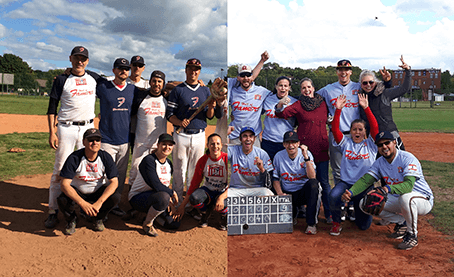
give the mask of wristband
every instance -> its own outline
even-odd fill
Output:
[[[306,162],[310,161],[310,158],[306,159],[305,157],[304,160]]]

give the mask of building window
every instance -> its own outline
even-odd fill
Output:
[[[415,72],[413,70],[411,73],[411,76],[414,76],[415,74]]]
[[[421,71],[418,71],[418,76],[421,76]]]
[[[397,79],[398,78],[398,74],[396,72],[395,74],[395,78]]]
[[[427,82],[423,81],[423,85],[425,85],[425,83]]]
[[[423,76],[426,76],[426,71],[423,71]]]
[[[437,80],[438,76],[438,73],[435,73],[435,77]]]
[[[433,78],[433,73],[431,73],[430,76],[430,78],[434,79]]]
[[[402,72],[400,75],[400,79],[402,79]]]
[[[417,80],[415,80],[414,83],[415,86],[419,85],[418,84]]]

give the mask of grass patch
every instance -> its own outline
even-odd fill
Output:
[[[452,123],[452,119],[454,116],[454,109],[441,109],[419,108],[405,109],[407,108],[393,108],[393,117],[395,122],[398,127],[399,131],[412,132],[437,132],[454,133],[454,126]]]
[[[1,181],[21,175],[31,175],[52,173],[55,156],[55,150],[52,150],[48,144],[48,133],[28,133],[24,134],[14,133],[10,134],[0,135],[0,160],[2,161],[0,164],[0,179]],[[8,150],[14,147],[18,147],[27,151],[20,153],[9,153]]]
[[[435,199],[432,211],[434,218],[430,222],[436,229],[446,234],[453,236],[454,234],[454,184],[452,181],[454,178],[454,163],[446,163],[427,161],[421,161],[425,178],[433,190]]]

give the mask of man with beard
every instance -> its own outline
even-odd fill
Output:
[[[265,99],[271,92],[267,89],[260,86],[256,86],[253,82],[258,75],[264,63],[268,60],[269,56],[266,51],[261,55],[261,59],[253,71],[249,65],[240,65],[238,68],[238,74],[237,78],[228,78],[229,105],[231,108],[231,114],[233,118],[229,126],[229,143],[237,145],[241,143],[239,136],[240,130],[245,126],[250,126],[256,131],[255,136],[258,136],[262,130],[261,116],[262,106]],[[255,144],[256,147],[260,148],[260,140],[256,139]]]
[[[241,145],[232,145],[228,146],[228,159],[232,166],[232,170],[230,178],[230,185],[228,191],[228,197],[239,196],[265,196],[274,195],[270,189],[271,185],[271,173],[273,170],[273,166],[268,154],[260,148],[253,145],[256,139],[254,129],[250,127],[243,127],[239,135],[241,143]]]
[[[404,240],[397,246],[398,249],[409,250],[418,245],[417,232],[417,223],[418,215],[424,215],[430,212],[433,206],[434,197],[431,189],[424,177],[420,163],[414,155],[408,152],[398,149],[396,139],[390,131],[385,131],[378,134],[375,139],[380,157],[373,163],[368,172],[362,177],[348,190],[341,196],[344,202],[350,201],[352,197],[361,193],[381,178],[387,183],[383,187],[384,191],[388,193],[388,197],[383,210],[378,216],[391,223],[396,223],[393,234],[390,235],[391,238]]]
[[[99,125],[99,129],[103,138],[101,149],[109,153],[112,157],[118,169],[118,187],[116,191],[121,197],[124,186],[129,158],[129,133],[131,113],[131,109],[135,91],[138,89],[133,85],[127,83],[126,80],[128,78],[130,67],[129,61],[123,58],[117,58],[113,65],[113,72],[115,76],[114,80],[110,81],[104,81],[97,86],[96,94],[100,101],[100,113],[101,117]],[[116,215],[122,215],[125,213],[117,207],[117,211]]]

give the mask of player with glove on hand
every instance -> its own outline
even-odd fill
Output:
[[[396,140],[390,132],[384,131],[377,135],[375,141],[380,155],[383,155],[376,160],[367,173],[362,177],[348,190],[342,195],[342,201],[349,201],[351,197],[357,195],[382,178],[386,181],[386,185],[379,189],[372,189],[367,195],[375,195],[371,202],[367,200],[367,196],[363,199],[362,208],[365,212],[375,212],[374,206],[385,200],[384,210],[378,216],[388,221],[396,224],[394,232],[390,237],[404,240],[397,247],[398,249],[409,250],[418,245],[417,232],[417,221],[418,215],[424,215],[430,212],[433,206],[433,193],[423,175],[420,163],[416,157],[408,152],[396,149]],[[380,189],[388,194],[386,199],[385,194],[381,194]]]

